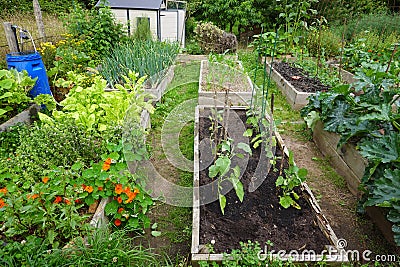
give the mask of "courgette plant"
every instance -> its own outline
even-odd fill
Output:
[[[339,85],[333,88],[328,92],[319,92],[309,98],[309,104],[302,109],[302,115],[306,117],[307,124],[311,127],[319,118],[324,124],[324,130],[340,134],[339,147],[348,142],[356,142],[362,156],[368,160],[368,164],[361,182],[360,188],[364,194],[360,204],[360,211],[369,206],[377,206],[387,208],[387,219],[394,224],[392,228],[396,244],[400,246],[400,126],[399,99],[400,94],[399,77],[388,72],[386,67],[375,63],[373,68],[366,68],[358,71],[355,78],[359,80],[351,85]]]

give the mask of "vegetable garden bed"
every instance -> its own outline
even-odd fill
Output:
[[[229,66],[229,65],[216,62],[212,62],[202,59],[201,64],[199,82],[199,92],[198,103],[201,105],[211,104],[210,101],[215,101],[219,105],[221,105],[227,101],[236,106],[247,106],[250,102],[253,95],[253,85],[249,77],[243,73],[243,67],[239,61],[234,61],[237,66]]]
[[[0,132],[7,130],[10,127],[15,125],[19,123],[25,123],[29,124],[29,123],[33,122],[34,117],[36,117],[40,109],[40,106],[36,104],[32,104],[32,105],[20,113],[0,125]]]
[[[319,255],[305,259],[300,255],[292,255],[292,261],[317,261],[322,259],[322,255],[318,254],[331,245],[338,251],[337,244],[338,240],[336,236],[322,212],[313,194],[306,183],[302,182],[300,187],[296,191],[300,197],[298,203],[301,208],[297,209],[292,206],[286,209],[281,206],[279,198],[279,190],[275,183],[282,170],[296,165],[290,161],[291,157],[278,133],[273,133],[277,140],[276,155],[276,167],[271,167],[270,171],[263,182],[254,192],[250,189],[257,166],[260,162],[269,160],[268,158],[260,159],[261,148],[255,149],[249,157],[249,161],[241,179],[245,193],[241,204],[235,194],[236,188],[227,193],[225,211],[223,215],[217,201],[208,203],[206,199],[210,194],[215,194],[217,190],[210,192],[211,187],[206,189],[202,187],[213,181],[209,176],[210,169],[204,166],[206,158],[202,153],[207,153],[199,150],[204,140],[210,137],[209,129],[211,125],[209,118],[211,107],[200,106],[196,109],[195,128],[194,187],[193,200],[192,260],[195,264],[201,261],[221,261],[234,249],[240,248],[240,242],[258,242],[262,245],[269,241],[274,244],[272,250],[298,250],[300,254],[304,250],[313,250]],[[230,113],[237,114],[245,123],[246,119],[246,112],[244,108],[236,107],[230,109]],[[343,261],[347,259],[335,254],[327,257],[327,261]],[[235,131],[241,128],[235,125]],[[282,257],[284,261],[290,257]],[[284,158],[284,163],[279,159]]]
[[[307,98],[311,95],[313,94],[309,92],[303,92],[299,90],[290,82],[280,73],[273,67],[272,68],[271,77],[275,82],[286,98],[288,103],[290,104],[293,109],[299,109],[306,105],[308,102]],[[265,62],[268,74],[271,70],[271,65],[267,62]]]

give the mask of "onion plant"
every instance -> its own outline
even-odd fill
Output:
[[[99,70],[101,75],[106,79],[111,86],[117,83],[123,82],[122,76],[127,75],[130,71],[138,72],[140,76],[147,76],[146,86],[152,86],[157,84],[164,76],[169,66],[173,64],[179,51],[179,45],[176,43],[155,41],[151,40],[140,41],[136,40],[131,40],[117,45],[110,54],[109,56],[104,59]]]

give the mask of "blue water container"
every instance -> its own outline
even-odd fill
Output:
[[[6,61],[9,69],[14,68],[19,71],[26,70],[31,78],[37,78],[36,84],[30,92],[30,96],[33,98],[40,94],[48,94],[52,95],[50,88],[46,71],[41,55],[37,52],[26,54],[22,52],[17,52],[15,53],[11,53],[6,55]]]

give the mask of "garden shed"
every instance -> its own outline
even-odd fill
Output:
[[[104,4],[109,5],[117,20],[127,26],[127,31],[129,35],[134,33],[140,23],[148,22],[150,30],[153,36],[159,40],[164,41],[176,41],[180,43],[183,48],[185,44],[185,25],[186,5],[186,1],[168,0],[109,0]],[[100,6],[103,1],[101,0],[95,6]]]

